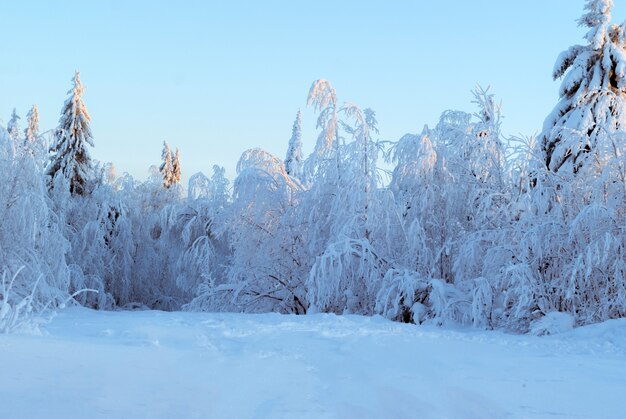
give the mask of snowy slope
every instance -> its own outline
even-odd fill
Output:
[[[560,335],[545,337],[521,336],[470,330],[455,331],[394,323],[381,318],[323,315],[301,316],[144,312],[99,312],[73,307],[62,312],[45,327],[44,335],[0,335],[0,418],[444,418],[623,418],[626,394],[626,319],[577,329]]]

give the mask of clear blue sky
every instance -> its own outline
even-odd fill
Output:
[[[408,132],[420,132],[424,124],[435,124],[441,112],[447,109],[473,110],[470,91],[477,83],[487,86],[504,102],[504,134],[535,134],[557,99],[558,84],[549,78],[557,54],[574,43],[581,43],[585,31],[574,22],[582,13],[583,0],[324,1],[88,1],[19,1],[3,3],[0,30],[3,54],[0,66],[0,117],[6,123],[14,106],[23,118],[33,102],[39,105],[43,130],[55,127],[75,69],[79,68],[86,88],[85,101],[91,114],[96,147],[90,152],[95,159],[114,162],[120,174],[125,171],[145,180],[150,164],[159,164],[163,139],[180,149],[184,178],[200,170],[209,174],[213,164],[224,165],[232,178],[239,155],[247,148],[261,147],[283,158],[297,108],[304,108],[305,151],[312,150],[315,138],[313,113],[304,107],[309,86],[317,77],[331,80],[341,100],[376,109],[382,139],[396,139]],[[615,0],[614,23],[626,19],[626,0]]]

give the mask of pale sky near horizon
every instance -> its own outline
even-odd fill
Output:
[[[3,4],[1,32],[4,52],[0,67],[0,118],[5,124],[15,106],[25,126],[25,115],[33,102],[39,105],[42,130],[55,127],[75,69],[80,69],[95,139],[92,158],[114,163],[119,173],[128,172],[138,179],[146,179],[149,165],[159,164],[163,140],[180,149],[184,179],[199,171],[210,174],[213,164],[224,165],[231,180],[239,156],[246,148],[261,147],[283,159],[295,114],[300,107],[304,114],[304,149],[309,153],[316,139],[313,110],[305,108],[308,89],[315,79],[326,78],[335,86],[340,102],[347,101],[376,110],[382,139],[396,140],[406,133],[420,133],[425,123],[433,126],[446,108],[475,112],[470,92],[477,83],[489,87],[503,103],[503,133],[530,135],[540,130],[544,119],[558,100],[558,83],[550,79],[555,57],[570,45],[583,43],[584,28],[579,28],[575,20],[582,14],[584,0],[329,1],[115,1],[25,1]],[[613,21],[618,24],[626,18],[626,0],[614,0]]]

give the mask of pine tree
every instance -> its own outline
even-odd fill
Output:
[[[172,161],[172,183],[180,183],[181,175],[181,168],[180,157],[178,148],[177,148]]]
[[[15,142],[19,141],[20,133],[19,121],[21,118],[17,115],[15,107],[14,108],[10,119],[7,125],[7,130],[11,139]]]
[[[539,144],[547,170],[556,172],[564,168],[569,172],[576,173],[597,150],[597,144],[617,131],[622,129],[626,123],[625,101],[626,97],[626,25],[610,25],[611,11],[613,0],[587,0],[585,7],[587,12],[579,20],[579,25],[590,29],[585,36],[588,45],[576,45],[561,53],[556,62],[552,75],[555,80],[564,76],[560,89],[560,101],[545,121]]]
[[[55,133],[55,143],[50,150],[52,154],[47,173],[52,179],[60,172],[69,182],[70,194],[75,195],[82,195],[86,193],[85,187],[92,168],[92,163],[86,145],[94,146],[92,133],[89,124],[91,118],[83,101],[82,96],[85,91],[80,79],[80,72],[76,71],[73,81],[73,88],[68,92],[69,96],[63,107],[58,127]]]
[[[39,135],[39,115],[38,108],[35,103],[27,115],[27,123],[28,125],[24,132],[25,138],[27,144],[33,144],[36,140]]]
[[[163,179],[163,186],[169,189],[174,182],[174,171],[173,160],[171,150],[168,144],[164,141],[163,145],[162,156],[162,163],[159,169]]]
[[[300,109],[298,110],[296,118],[293,125],[291,138],[289,142],[289,145],[285,162],[285,168],[287,173],[291,176],[299,179],[302,177],[303,163],[301,133],[301,121],[302,117]]]

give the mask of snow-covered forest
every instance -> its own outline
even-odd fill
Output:
[[[99,140],[92,134],[81,74],[75,74],[57,126],[45,132],[40,126],[36,104],[22,119],[15,110],[0,132],[0,331],[12,331],[40,315],[75,303],[100,310],[129,309],[294,313],[378,314],[400,322],[441,325],[461,324],[520,333],[548,333],[556,318],[579,326],[626,316],[626,23],[614,25],[609,17],[613,0],[588,0],[579,23],[589,29],[582,44],[570,47],[557,58],[551,77],[562,80],[558,100],[537,136],[511,138],[502,134],[500,99],[488,89],[477,87],[467,110],[446,110],[421,130],[392,141],[378,137],[376,113],[345,100],[324,78],[313,82],[302,104],[294,104],[295,122],[285,129],[285,156],[276,156],[255,147],[243,152],[237,166],[237,177],[229,182],[222,167],[214,165],[212,173],[191,175],[187,187],[180,184],[185,155],[164,142],[161,162],[155,162],[149,180],[141,182],[126,174],[118,176],[110,163],[100,163],[89,156]],[[303,138],[300,110],[316,114],[318,138]],[[315,144],[311,155],[303,155],[303,141]]]

